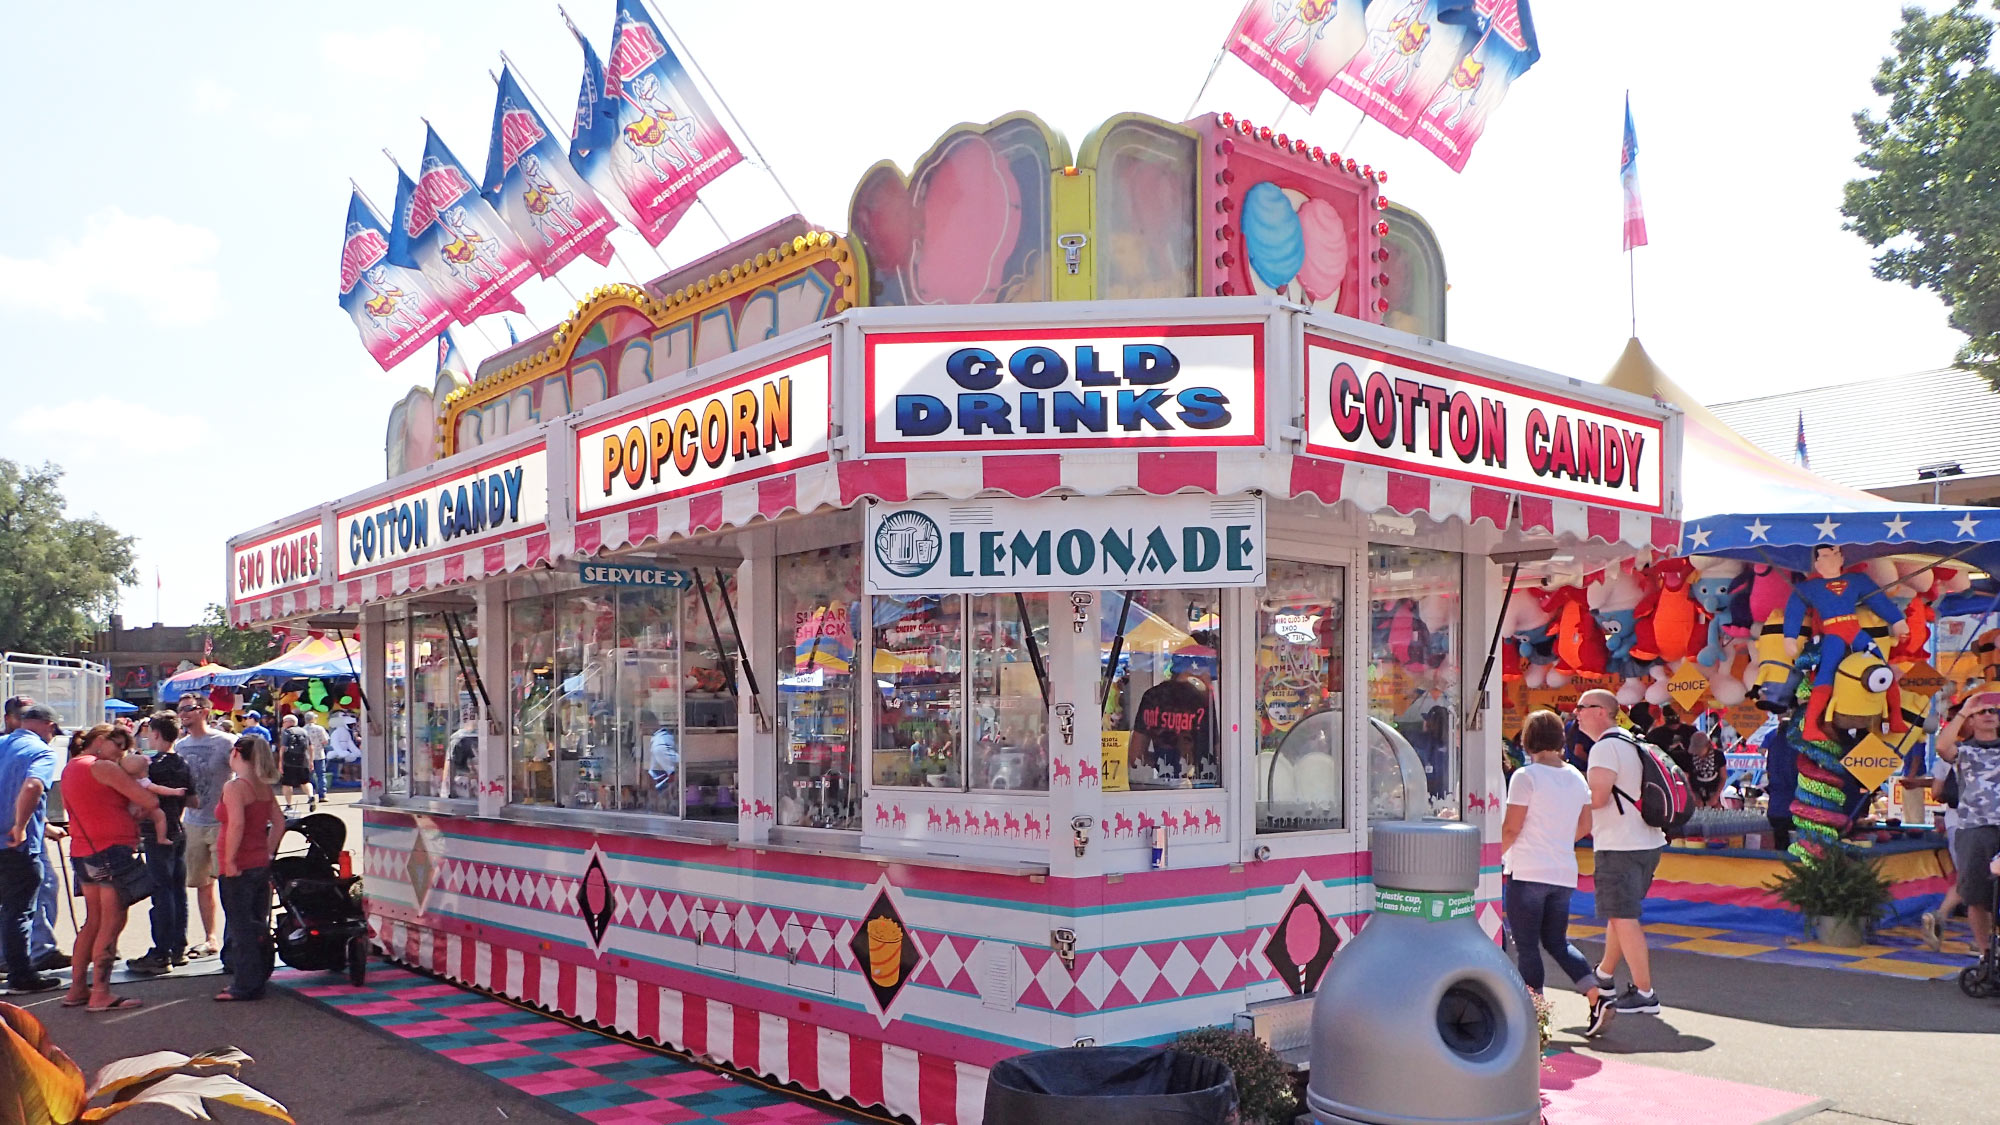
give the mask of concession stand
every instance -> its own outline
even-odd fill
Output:
[[[487,362],[472,382],[415,389],[390,420],[392,480],[232,539],[233,619],[355,629],[363,672],[368,914],[392,958],[768,1077],[930,1122],[978,1121],[987,1067],[1013,1052],[1081,1043],[1147,1043],[1308,993],[1371,907],[1369,821],[1436,814],[1482,824],[1490,840],[1474,912],[1497,933],[1501,700],[1485,669],[1513,567],[1590,569],[1678,544],[1679,414],[1653,401],[1443,345],[1443,259],[1422,220],[1387,203],[1375,170],[1232,118],[1113,118],[1075,148],[1030,115],[953,129],[907,173],[884,162],[862,178],[842,236],[789,219],[673,276],[592,293],[561,326]],[[235,554],[313,542],[311,579],[259,588]]]

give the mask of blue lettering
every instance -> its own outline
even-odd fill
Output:
[[[1227,407],[1229,399],[1215,388],[1192,388],[1179,392],[1175,399],[1180,409],[1179,418],[1184,425],[1192,429],[1212,429],[1227,425],[1232,419]]]
[[[525,467],[516,467],[504,471],[507,500],[507,519],[510,523],[519,521],[519,501],[521,489],[525,478]]]
[[[442,489],[437,498],[440,538],[441,542],[450,542],[458,533],[454,514],[453,497],[451,489]]]
[[[906,394],[895,397],[895,426],[898,433],[907,437],[933,436],[941,433],[950,425],[951,419],[949,411],[941,399],[931,395]]]
[[[1226,528],[1227,536],[1227,553],[1226,570],[1231,571],[1246,571],[1250,569],[1248,559],[1253,547],[1249,537],[1249,525],[1230,525]]]
[[[461,504],[468,533],[474,533],[484,530],[487,524],[487,506],[486,483],[484,478],[475,478],[469,485],[468,500]]]
[[[964,536],[961,532],[949,532],[950,575],[954,577],[971,577],[973,572],[966,566]]]
[[[1000,531],[982,531],[980,535],[980,575],[986,577],[1001,577],[1004,573],[999,567],[1006,554],[1000,540],[1005,533]]]
[[[959,395],[958,400],[959,428],[967,436],[976,436],[987,429],[996,434],[1013,434],[1012,426],[1008,418],[1010,408],[1004,396],[982,393]]]
[[[1051,533],[1045,530],[1030,540],[1025,532],[1016,532],[1011,542],[1010,551],[1015,561],[1016,573],[1028,568],[1035,574],[1046,577],[1050,572],[1050,555]]]
[[[1115,564],[1124,572],[1130,574],[1137,558],[1131,533],[1126,533],[1122,538],[1116,529],[1106,529],[1101,536],[1100,544],[1104,554],[1107,566]]]
[[[1166,346],[1154,344],[1128,344],[1123,347],[1123,370],[1125,381],[1133,385],[1150,385],[1168,382],[1177,376],[1180,369],[1180,361]]]
[[[1086,345],[1076,348],[1076,379],[1080,385],[1088,387],[1108,387],[1118,385],[1117,373],[1104,371],[1099,365],[1096,347]]]
[[[1165,430],[1171,428],[1157,409],[1167,401],[1167,391],[1156,389],[1137,392],[1122,389],[1118,393],[1118,418],[1121,428],[1127,431],[1136,431],[1142,429],[1142,423],[1149,419],[1154,429]]]
[[[1071,434],[1078,432],[1079,427],[1098,433],[1105,433],[1107,424],[1106,400],[1102,391],[1088,391],[1080,395],[1069,391],[1056,391],[1053,396],[1053,411],[1055,427],[1060,433]]]
[[[1182,559],[1183,570],[1188,573],[1199,573],[1211,570],[1221,557],[1221,538],[1212,528],[1201,526],[1189,526],[1183,528]]]
[[[411,502],[410,515],[414,545],[418,550],[429,547],[430,527],[430,506],[428,500],[420,498]]]
[[[1094,569],[1096,546],[1087,532],[1073,529],[1063,533],[1056,543],[1056,562],[1065,574],[1073,576],[1084,574]]]
[[[1015,351],[1009,360],[1009,370],[1018,382],[1025,387],[1041,390],[1054,389],[1068,379],[1068,368],[1060,354],[1046,347],[1032,346]]]
[[[349,524],[349,535],[348,548],[350,556],[350,565],[357,565],[362,559],[362,537],[363,529],[369,526],[366,520],[358,520]]]
[[[984,391],[993,389],[1001,382],[1002,372],[1000,361],[992,352],[978,348],[963,348],[952,353],[945,365],[947,375],[962,388],[969,391]]]
[[[1026,433],[1042,433],[1046,431],[1044,400],[1041,392],[1029,391],[1020,395],[1020,420],[1022,431]]]

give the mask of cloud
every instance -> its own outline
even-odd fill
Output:
[[[440,49],[441,41],[431,33],[405,26],[389,26],[364,34],[333,32],[323,36],[320,43],[322,59],[330,70],[347,77],[368,78],[405,77]]]
[[[220,278],[213,266],[220,242],[212,231],[159,216],[131,216],[114,207],[88,217],[82,237],[74,241],[54,239],[43,256],[30,258],[0,257],[0,307],[49,314],[68,320],[106,320],[108,299],[131,300],[154,324],[196,324],[215,318],[222,308]]]
[[[218,114],[225,113],[233,107],[237,97],[236,91],[211,78],[203,77],[195,82],[192,95],[193,107],[196,112]]]
[[[175,413],[129,399],[100,396],[90,398],[29,407],[13,414],[9,427],[32,444],[41,444],[74,451],[77,437],[92,434],[116,434],[143,444],[169,440],[179,443],[206,438],[210,427],[202,415]],[[69,465],[73,472],[83,466]]]

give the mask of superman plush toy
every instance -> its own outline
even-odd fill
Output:
[[[1863,636],[1857,610],[1864,605],[1890,623],[1891,634],[1900,638],[1909,631],[1900,610],[1867,575],[1843,573],[1844,553],[1838,545],[1819,545],[1813,551],[1813,577],[1795,585],[1785,609],[1784,633],[1789,651],[1795,658],[1803,645],[1800,637],[1808,610],[1815,614],[1820,635],[1819,665],[1802,723],[1802,737],[1812,741],[1827,741],[1829,737],[1820,724],[1829,704],[1840,664],[1847,655],[1858,648],[1875,648],[1872,641]]]

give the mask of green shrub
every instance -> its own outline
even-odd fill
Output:
[[[1225,1027],[1206,1027],[1183,1033],[1169,1045],[1170,1049],[1221,1061],[1232,1070],[1239,1100],[1239,1113],[1243,1125],[1290,1125],[1299,1111],[1292,1068],[1264,1042],[1248,1031]]]
[[[1836,845],[1827,849],[1825,858],[1811,861],[1796,860],[1788,864],[1787,872],[1767,886],[1773,894],[1808,917],[1855,918],[1871,926],[1893,902],[1893,892],[1873,861],[1862,857],[1850,848]]]

